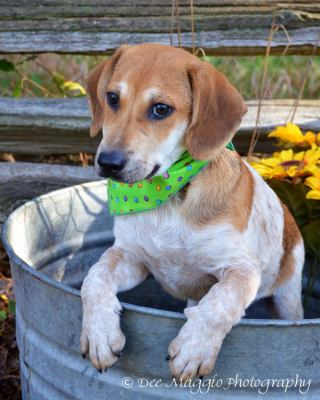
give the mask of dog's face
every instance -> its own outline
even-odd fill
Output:
[[[246,111],[242,97],[224,76],[207,63],[200,60],[181,49],[155,44],[144,44],[136,46],[124,46],[118,49],[111,58],[95,67],[90,73],[88,79],[88,88],[89,102],[93,118],[90,134],[94,137],[102,127],[103,137],[97,152],[96,163],[101,175],[124,182],[131,183],[164,172],[186,148],[195,159],[210,159],[229,141],[240,124],[241,118]]]

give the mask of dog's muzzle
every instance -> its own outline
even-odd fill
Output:
[[[121,151],[116,150],[108,152],[103,151],[99,154],[97,162],[99,166],[100,170],[100,175],[104,177],[118,177],[121,172],[124,168],[127,162],[125,154]]]

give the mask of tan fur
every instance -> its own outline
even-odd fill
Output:
[[[294,273],[295,269],[295,261],[294,256],[292,251],[297,244],[302,241],[301,233],[300,232],[295,221],[287,207],[287,206],[282,203],[284,214],[284,222],[283,243],[284,253],[282,258],[278,276],[274,286],[276,287],[281,285],[285,282],[291,278]]]
[[[92,123],[90,131],[91,138],[97,135],[101,128],[104,120],[104,93],[101,97],[101,91],[100,87],[102,84],[107,83],[111,76],[116,63],[119,59],[124,48],[119,48],[111,59],[97,65],[91,72],[88,78],[87,82],[87,86],[89,105],[91,110],[92,116]],[[104,82],[101,82],[101,76],[104,76]]]
[[[90,73],[88,79],[88,85],[89,97],[93,99],[94,104],[98,101],[100,108],[104,110],[104,119],[108,121],[108,129],[110,133],[110,137],[116,139],[115,143],[111,140],[110,145],[119,145],[130,148],[133,136],[145,136],[145,132],[150,133],[151,126],[155,136],[163,137],[173,125],[171,121],[163,121],[160,127],[154,126],[145,118],[145,110],[146,106],[144,98],[140,95],[150,87],[158,88],[161,94],[152,100],[152,102],[160,101],[169,102],[175,106],[180,120],[188,119],[191,107],[190,94],[190,88],[185,81],[181,81],[182,56],[184,53],[181,49],[181,54],[173,52],[169,47],[162,46],[167,52],[176,68],[168,75],[163,69],[164,59],[157,65],[156,61],[160,61],[159,48],[148,45],[142,45],[140,55],[136,54],[135,48],[128,46],[119,49],[111,59],[106,62],[110,63],[102,69],[96,70],[99,66]],[[122,113],[116,114],[106,104],[105,97],[106,91],[117,91],[117,85],[119,81],[125,81],[129,83],[130,91],[129,95],[122,99]],[[141,59],[145,60],[142,68],[138,70],[134,67]],[[98,85],[98,92],[93,90]],[[173,93],[169,98],[166,93]],[[126,110],[131,112],[130,118]],[[139,100],[133,102],[134,97]],[[104,122],[100,122],[100,129]],[[96,85],[91,85],[92,80]],[[95,82],[98,77],[98,84]],[[117,62],[121,59],[121,63]]]
[[[247,109],[241,95],[220,72],[212,68],[211,64],[203,63],[195,63],[187,69],[193,94],[193,114],[186,140],[187,147],[190,153],[197,159],[209,159],[223,148],[226,142],[230,140],[238,127],[244,114],[246,113]]]
[[[116,270],[118,264],[123,260],[124,256],[124,255],[122,250],[118,248],[114,248],[112,252],[110,252],[110,255],[108,261],[108,266],[111,273],[113,273],[114,270]]]
[[[182,206],[182,211],[190,223],[199,226],[224,222],[230,222],[237,230],[242,231],[246,228],[251,211],[253,198],[254,184],[252,176],[247,167],[242,161],[239,155],[235,152],[225,149],[213,160],[204,172],[191,184]],[[215,193],[214,197],[211,193]]]

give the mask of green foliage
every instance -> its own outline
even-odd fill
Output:
[[[10,71],[14,71],[15,69],[15,67],[13,63],[5,59],[0,59],[0,70],[8,72]]]
[[[21,81],[18,81],[12,92],[12,96],[15,97],[21,97],[22,95],[22,90]]]
[[[53,80],[58,87],[60,88],[64,82],[64,77],[60,74],[56,72],[53,72],[52,76]]]
[[[9,313],[14,315],[15,313],[16,306],[16,302],[14,300],[10,299],[9,300],[8,304],[7,308],[8,306],[8,311]]]
[[[317,258],[320,259],[320,220],[316,220],[305,225],[302,229],[302,233],[306,246],[307,253],[316,255]]]
[[[7,318],[7,312],[4,310],[0,310],[0,322],[5,321]]]
[[[303,184],[294,185],[288,182],[272,179],[267,182],[278,195],[282,201],[286,204],[290,211],[294,216],[296,221],[299,226],[303,226],[308,223],[309,219],[309,212],[308,201],[305,197],[307,189]]]
[[[5,322],[8,318],[15,315],[15,307],[16,305],[15,300],[11,299],[13,298],[7,298],[9,297],[5,294],[1,294],[0,297],[0,338],[1,336],[2,328],[2,324],[1,323]]]
[[[294,185],[288,182],[272,179],[267,182],[277,194],[280,198],[287,206],[294,217],[302,233],[306,247],[306,252],[311,256],[315,256],[320,259],[320,201],[314,200],[306,199],[306,194],[309,189],[302,183]]]
[[[278,195],[285,205],[286,204],[296,221],[300,229],[304,241],[306,254],[305,275],[307,279],[304,295],[304,307],[307,307],[309,300],[311,297],[314,289],[315,283],[318,279],[320,271],[320,200],[314,200],[306,199],[306,194],[309,189],[302,183],[294,185],[288,182],[272,179],[267,181],[271,187]]]

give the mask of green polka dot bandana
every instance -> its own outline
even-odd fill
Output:
[[[111,215],[123,215],[151,210],[165,203],[188,183],[202,170],[207,166],[208,161],[194,160],[188,152],[184,152],[181,156],[166,172],[161,175],[150,178],[141,180],[134,183],[123,183],[108,179],[107,185],[108,195],[108,201],[109,211]],[[235,149],[231,143],[227,147],[231,150]]]

